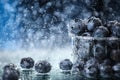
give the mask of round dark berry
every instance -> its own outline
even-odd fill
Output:
[[[98,68],[99,63],[98,62],[95,58],[91,58],[93,59],[88,60],[85,65],[84,68],[84,73],[85,71],[84,75],[89,78],[94,78],[98,76],[98,71],[99,73]]]
[[[80,72],[84,70],[85,61],[81,60],[77,60],[73,65],[72,70],[73,73],[77,73]]]
[[[107,28],[103,26],[100,26],[97,28],[96,29],[93,33],[93,37],[100,38],[108,37],[109,35],[109,30]]]
[[[30,57],[25,57],[27,58],[22,58],[20,64],[21,67],[24,68],[28,69],[33,68],[34,64],[34,60]]]
[[[50,71],[52,67],[50,63],[48,61],[44,60],[42,61],[38,61],[35,65],[35,70],[39,73],[46,73],[50,72]]]
[[[108,46],[112,49],[115,49],[119,48],[120,44],[120,40],[119,40],[115,37],[109,37],[112,38],[106,41],[106,42]],[[116,39],[115,40],[115,38],[116,38]]]
[[[118,63],[113,66],[114,74],[116,77],[120,77],[120,63]]]
[[[72,20],[68,26],[69,26],[70,33],[74,34],[75,35],[80,36],[81,34],[85,32],[86,28],[85,23],[81,20],[76,21],[78,22],[73,21]]]
[[[113,27],[112,25],[112,30],[111,30],[113,35],[120,38],[120,23],[116,23]]]
[[[61,61],[59,65],[60,69],[65,70],[71,70],[73,65],[73,63],[68,59],[64,59],[66,60]]]
[[[9,64],[5,66],[4,65],[3,75],[2,76],[2,80],[18,80],[20,75],[20,74],[15,65],[13,64]]]
[[[104,60],[105,59],[107,54],[106,53],[105,45],[103,45],[98,43],[94,45],[92,50],[94,57],[98,60]]]
[[[114,50],[114,48],[111,52],[110,56],[112,60],[116,62],[120,62],[120,50],[118,49],[119,50]]]
[[[113,70],[111,66],[110,65],[100,64],[100,68],[99,66],[100,70],[100,73],[101,77],[108,78],[112,76],[113,74]]]
[[[102,25],[102,21],[98,18],[93,17],[89,19],[87,23],[87,29],[90,31],[92,31],[97,27]]]

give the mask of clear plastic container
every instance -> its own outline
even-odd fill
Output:
[[[101,38],[87,37],[78,36],[74,36],[73,38],[72,36],[73,46],[73,53],[75,62],[77,60],[83,60],[81,59],[87,60],[91,58],[92,57],[97,57],[102,59],[101,56],[98,56],[100,55],[96,53],[99,52],[103,49],[104,51],[105,52],[101,54],[106,56],[106,58],[110,58],[110,54],[111,50],[116,49],[114,50],[120,49],[120,38],[115,38],[111,37],[105,38]],[[98,46],[99,48],[99,45],[96,45],[98,44],[102,45],[101,50],[98,48],[95,47]]]

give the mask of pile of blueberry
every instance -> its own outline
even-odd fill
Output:
[[[74,37],[74,50],[75,58],[77,58],[74,65],[73,64],[72,72],[82,72],[86,77],[93,78],[100,76],[106,78],[108,78],[112,76],[120,77],[120,23],[116,21],[109,21],[105,23],[100,19],[95,17],[92,17],[86,20],[84,20],[76,19],[71,21],[68,26],[69,26],[69,31],[71,35],[72,33],[72,37]],[[83,55],[88,55],[87,57]]]
[[[110,21],[106,23],[103,24],[101,20],[101,19],[94,17],[90,17],[89,19],[85,20],[76,19],[71,21],[68,26],[69,26],[69,29],[70,33],[76,36],[86,36],[98,38],[113,37],[115,37],[120,38],[120,23],[116,21]]]

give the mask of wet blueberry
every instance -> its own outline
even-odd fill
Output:
[[[86,28],[85,24],[82,20],[78,20],[75,22],[74,20],[70,22],[68,26],[69,26],[70,33],[72,33],[72,34],[80,36],[81,34],[85,32]]]
[[[112,25],[112,30],[111,30],[113,35],[120,38],[120,23],[116,23],[113,27]]]
[[[85,66],[84,67],[84,75],[89,78],[96,78],[97,77],[99,72],[98,67],[99,64],[95,58],[93,58],[87,61]]]
[[[95,58],[99,60],[104,60],[105,59],[107,54],[106,53],[105,45],[98,43],[94,45],[92,51]]]
[[[35,70],[39,73],[46,73],[50,72],[51,68],[51,65],[48,61],[44,60],[42,61],[38,61],[35,65]]]
[[[73,65],[72,69],[72,73],[78,73],[84,70],[85,61],[81,60],[77,60]]]
[[[100,38],[108,37],[109,35],[109,30],[107,28],[103,26],[100,26],[97,28],[96,29],[93,33],[93,37]]]
[[[102,21],[98,18],[93,17],[89,19],[87,25],[87,29],[90,31],[92,31],[97,27],[102,25]]]
[[[116,49],[119,48],[120,44],[120,40],[118,39],[116,38],[118,37],[112,37],[114,36],[110,37],[112,39],[106,40],[107,45],[112,49]]]
[[[111,52],[110,56],[112,60],[116,62],[120,62],[120,50],[118,49],[119,50],[114,50],[114,48]]]
[[[111,31],[113,30],[111,30],[113,26],[117,23],[116,19],[115,21],[111,21],[107,22],[107,28]]]
[[[88,67],[92,66],[98,67],[99,64],[97,59],[93,58],[90,59],[86,62],[85,67],[90,68]]]
[[[105,59],[102,64],[105,65],[113,65],[113,62],[109,59]]]
[[[16,67],[17,66],[11,63],[6,65],[5,65],[3,69],[5,71],[9,69],[15,69]]]
[[[30,57],[25,57],[27,58],[22,58],[20,64],[21,67],[24,68],[28,69],[33,68],[34,64],[34,60]]]
[[[100,69],[100,73],[101,77],[108,78],[112,76],[113,74],[113,70],[111,65],[106,65],[105,63],[101,63],[103,64],[100,64],[99,69]]]
[[[68,59],[64,59],[66,60],[61,61],[59,65],[60,69],[65,70],[71,70],[73,65],[73,63]]]
[[[17,70],[15,65],[13,64],[9,64],[5,66],[4,65],[3,75],[2,76],[2,80],[18,80],[20,75],[19,71]]]
[[[118,63],[113,66],[114,74],[116,77],[120,77],[120,63]]]

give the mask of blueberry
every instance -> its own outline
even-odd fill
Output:
[[[83,71],[85,63],[85,61],[81,60],[77,60],[73,65],[72,69],[72,73],[78,73],[82,71]]]
[[[102,26],[100,26],[97,28],[96,29],[93,34],[93,37],[100,38],[108,37],[109,35],[109,31],[106,27]]]
[[[113,65],[112,61],[109,59],[105,59],[102,64],[105,65]]]
[[[90,31],[92,31],[97,27],[102,25],[102,21],[98,18],[93,17],[89,19],[87,23],[87,29]]]
[[[59,65],[60,69],[65,70],[71,70],[73,65],[73,63],[68,59],[64,59],[66,60],[61,61]]]
[[[116,23],[113,27],[112,25],[112,30],[111,30],[113,35],[120,38],[120,23]]]
[[[120,62],[120,49],[116,50],[113,49],[111,52],[110,56],[112,60],[116,62]]]
[[[103,64],[100,64],[99,69],[100,69],[100,73],[101,77],[108,78],[112,76],[113,75],[113,71],[112,66],[108,65],[105,64],[105,63],[101,63]]]
[[[20,64],[21,67],[24,68],[28,69],[33,68],[34,64],[34,60],[30,57],[25,57],[27,58],[22,58]]]
[[[84,75],[89,78],[96,78],[98,75],[99,70],[98,72],[98,66],[99,64],[95,58],[93,58],[87,61],[85,66],[84,67],[84,73],[85,71]]]
[[[86,28],[85,23],[81,20],[73,20],[69,23],[68,27],[69,25],[69,29],[70,33],[74,34],[75,35],[79,36],[83,33],[85,32]]]
[[[19,71],[17,70],[14,64],[9,64],[5,66],[4,65],[3,75],[2,76],[2,80],[18,80],[20,75]]]
[[[118,63],[113,66],[113,70],[116,72],[119,72],[120,74],[120,63]]]
[[[117,23],[116,19],[115,21],[111,21],[107,22],[107,28],[112,31],[113,30],[111,30],[113,26]]]
[[[51,68],[51,65],[48,61],[44,60],[42,61],[38,61],[35,65],[35,70],[39,73],[46,73],[50,72]]]
[[[6,65],[5,65],[3,69],[5,71],[9,69],[15,69],[16,67],[17,66],[11,63]]]
[[[118,63],[114,65],[113,68],[115,74],[113,74],[117,77],[120,77],[120,63]]]
[[[120,45],[120,40],[116,39],[113,38],[117,38],[115,37],[111,37],[109,37],[114,39],[113,40],[111,39],[107,40],[106,42],[108,46],[112,49],[117,49]]]
[[[92,51],[95,58],[99,60],[104,60],[105,59],[107,54],[106,53],[105,45],[103,45],[99,43],[98,43],[94,45]]]
[[[85,76],[89,78],[96,78],[98,75],[98,69],[95,67],[93,66],[89,68],[85,68]]]
[[[91,32],[86,32],[81,35],[82,36],[86,36],[90,37],[92,35]]]
[[[93,66],[97,68],[99,64],[98,60],[94,58],[89,59],[86,63],[85,66],[85,67],[89,68],[89,67]]]

